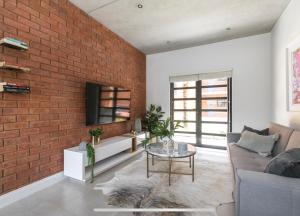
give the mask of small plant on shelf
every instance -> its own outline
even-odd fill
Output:
[[[91,183],[93,183],[94,179],[94,174],[95,158],[95,150],[93,146],[89,143],[87,145],[87,153],[88,161],[88,165],[91,166]]]
[[[93,183],[94,179],[94,175],[95,157],[95,139],[97,139],[97,144],[101,143],[100,142],[100,139],[103,134],[103,130],[100,128],[98,128],[94,130],[92,129],[89,130],[89,134],[91,138],[91,142],[93,143],[88,143],[87,145],[87,149],[88,165],[91,166],[91,183]]]
[[[94,130],[92,129],[89,130],[89,134],[91,138],[92,145],[94,148],[95,142],[97,139],[97,144],[100,144],[100,140],[102,135],[103,135],[103,130],[100,128],[98,128]]]

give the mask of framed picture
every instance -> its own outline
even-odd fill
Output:
[[[300,36],[299,38],[290,44],[287,49],[287,88],[288,96],[287,94],[288,106],[288,111],[300,111]]]

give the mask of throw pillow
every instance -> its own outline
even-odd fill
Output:
[[[261,155],[267,156],[271,155],[272,150],[276,141],[278,140],[279,136],[278,134],[271,135],[267,136],[259,135],[255,133],[248,131],[244,131],[241,135],[241,137],[239,141],[235,144],[237,145],[248,150],[259,153]]]
[[[275,157],[271,160],[270,160],[265,169],[264,172],[267,173],[283,176],[295,178],[300,178],[300,148],[295,148],[281,153]]]
[[[249,127],[245,125],[242,131],[242,132],[247,131],[248,131],[261,135],[265,135],[265,136],[269,135],[269,128],[263,129],[264,130],[259,130]]]

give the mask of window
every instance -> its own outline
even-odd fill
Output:
[[[181,141],[193,143],[199,146],[226,149],[226,133],[231,131],[231,86],[231,78],[223,78],[205,79],[197,81],[173,82],[171,84],[171,117],[174,122],[178,121],[182,122],[183,128],[178,129],[175,133],[174,139],[177,141]]]

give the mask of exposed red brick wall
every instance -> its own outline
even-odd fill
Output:
[[[132,90],[132,122],[118,123],[103,126],[105,137],[115,136],[129,131],[134,118],[142,115],[145,111],[145,55],[134,48],[112,32],[77,8],[66,0],[0,0],[0,37],[8,36],[17,38],[29,43],[30,49],[24,53],[10,48],[0,47],[0,59],[15,64],[31,67],[31,72],[25,73],[10,71],[0,70],[0,80],[26,84],[31,86],[32,92],[25,95],[5,93],[0,93],[0,160],[1,164],[0,181],[0,195],[63,170],[63,149],[78,145],[81,140],[88,139],[87,132],[89,128],[85,127],[85,81],[91,81],[124,87]]]

